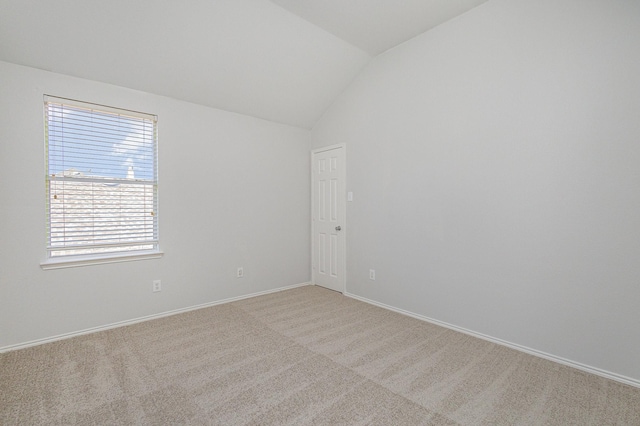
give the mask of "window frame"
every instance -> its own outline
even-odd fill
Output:
[[[156,115],[115,107],[45,94],[43,103],[45,150],[45,210],[46,222],[45,243],[46,259],[39,264],[43,270],[111,263],[140,260],[155,259],[162,257],[163,253],[160,249],[159,240],[159,206],[158,149],[158,124]],[[47,110],[50,103],[59,104],[73,108],[86,109],[96,113],[113,114],[145,120],[151,120],[153,125],[153,163],[152,168],[153,178],[143,181],[153,185],[153,233],[155,238],[142,240],[136,245],[149,245],[154,247],[147,249],[141,249],[129,251],[125,250],[84,254],[71,254],[51,255],[57,249],[51,243],[52,222],[51,203],[51,182],[63,182],[69,179],[64,176],[53,180],[50,171],[50,151],[49,140],[50,136]],[[98,182],[100,177],[81,179],[75,182]],[[122,248],[129,245],[134,245],[133,240],[116,246]],[[109,181],[124,181],[124,178],[108,178]],[[99,249],[98,244],[86,246],[90,249]]]

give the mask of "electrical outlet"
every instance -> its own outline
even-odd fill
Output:
[[[237,270],[237,278],[243,278],[244,276],[243,267],[238,267]]]
[[[369,275],[369,279],[371,280],[375,280],[375,270],[371,269],[370,268]]]
[[[152,290],[154,292],[160,292],[161,290],[161,280],[155,280],[153,281]]]

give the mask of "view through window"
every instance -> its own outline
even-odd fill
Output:
[[[158,250],[157,125],[157,116],[49,96],[45,96],[45,117],[47,212],[47,250],[51,258],[84,255],[99,255]]]

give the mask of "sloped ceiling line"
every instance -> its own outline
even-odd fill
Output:
[[[80,0],[49,1],[0,0],[0,60],[134,89],[295,126],[310,129],[374,55],[410,38],[486,0],[380,0],[373,2],[369,0],[214,0],[194,0],[187,3],[150,0],[95,2]]]

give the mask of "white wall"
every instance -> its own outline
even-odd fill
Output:
[[[640,47],[640,2],[617,0],[493,0],[376,58],[313,129],[314,147],[345,142],[348,150],[347,191],[354,191],[354,202],[347,204],[347,289],[350,293],[622,376],[640,380]],[[368,281],[368,269],[376,269],[376,282]]]
[[[309,131],[122,88],[0,62],[0,348],[21,343],[195,305],[306,282],[309,278]],[[45,258],[45,215],[43,97],[44,93],[157,114],[159,119],[160,245],[165,254],[162,259],[43,271],[38,264]],[[161,278],[163,290],[152,294],[151,281]],[[237,266],[244,266],[245,278],[235,279]]]

